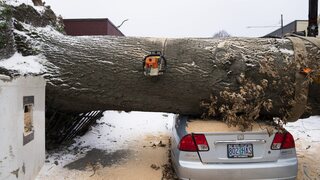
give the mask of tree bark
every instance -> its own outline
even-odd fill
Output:
[[[36,6],[43,6],[42,0],[32,0],[32,1],[35,7]]]
[[[268,87],[264,91],[264,95],[251,101],[272,100],[273,108],[269,111],[260,112],[266,115],[279,116],[281,107],[288,108],[288,102],[293,98],[293,94],[288,94],[287,91],[294,91],[295,75],[297,71],[293,54],[292,45],[289,40],[237,38],[221,40],[213,39],[158,39],[123,37],[68,37],[56,34],[52,35],[46,33],[41,52],[51,64],[45,68],[49,71],[44,75],[48,82],[47,89],[49,104],[64,111],[76,111],[83,112],[98,109],[107,109],[131,111],[153,111],[170,112],[182,114],[202,114],[200,103],[209,99],[210,95],[217,96],[221,101],[218,106],[226,102],[221,98],[221,94],[227,87],[229,92],[239,92],[239,88],[245,85],[238,81],[242,74],[256,85],[260,85],[262,80],[267,80]],[[167,60],[167,70],[164,75],[156,78],[145,77],[142,68],[142,60],[151,50],[162,50]],[[319,104],[314,104],[313,109],[317,108]],[[317,95],[310,99],[318,99]],[[319,60],[315,57],[314,61]]]
[[[62,34],[49,27],[43,28],[35,28],[15,21],[13,28],[15,34],[7,34],[30,48],[19,49],[19,44],[16,49],[23,54],[39,54],[47,61],[43,64],[46,71],[43,75],[47,80],[47,107],[66,112],[87,112],[93,110],[114,110],[168,112],[181,114],[200,115],[204,113],[217,117],[232,113],[238,117],[244,113],[251,116],[249,111],[257,111],[261,117],[287,117],[294,105],[296,85],[296,73],[300,71],[299,66],[310,67],[316,75],[319,68],[319,51],[312,43],[305,42],[308,59],[304,59],[302,63],[295,60],[292,42],[284,39],[244,38],[234,38],[222,39],[200,38],[167,39],[151,38],[102,36],[90,37],[73,37]],[[167,69],[163,76],[151,78],[143,75],[142,61],[149,51],[162,51],[167,61]],[[308,97],[308,105],[313,108],[308,114],[320,114],[319,84],[312,82]],[[17,28],[20,24],[24,28]],[[306,82],[311,79],[306,77]]]
[[[210,94],[218,95],[227,87],[235,90],[240,87],[236,80],[242,72],[258,81],[267,77],[259,72],[259,61],[273,57],[282,70],[288,65],[282,61],[283,54],[269,51],[271,40],[243,39],[237,39],[220,41],[211,39],[168,39],[165,48],[162,44],[166,40],[124,37],[101,37],[97,38],[79,37],[68,37],[56,34],[51,37],[48,33],[41,52],[55,68],[47,67],[48,71],[44,77],[48,80],[47,93],[52,100],[50,104],[64,111],[76,111],[80,112],[97,109],[109,109],[130,111],[134,110],[143,111],[158,111],[188,114],[200,114],[200,101],[210,98]],[[142,61],[149,51],[164,49],[168,69],[164,75],[157,78],[149,78],[144,76],[142,69]],[[287,49],[290,42],[284,41],[274,43]],[[292,71],[281,71],[282,76],[292,76]],[[284,55],[291,61],[293,60],[291,55]],[[225,45],[218,48],[220,42]],[[270,96],[275,96],[270,90]]]

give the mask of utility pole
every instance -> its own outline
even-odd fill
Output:
[[[282,37],[281,35],[282,39],[284,36],[283,21],[283,14],[281,14],[281,33]]]
[[[247,28],[271,28],[275,27],[279,28],[280,26],[281,29],[281,38],[285,37],[284,36],[284,31],[283,18],[283,14],[281,14],[281,18],[280,21],[281,25],[279,26],[280,25],[274,26],[247,26]],[[279,37],[280,35],[280,34],[278,35]]]
[[[309,10],[308,21],[307,36],[316,37],[318,34],[318,0],[309,0]]]

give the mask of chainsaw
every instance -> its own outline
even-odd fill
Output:
[[[144,75],[147,76],[157,76],[161,75],[165,72],[167,64],[166,65],[166,60],[164,56],[162,55],[161,51],[151,51],[150,54],[145,57],[143,61],[143,65]]]

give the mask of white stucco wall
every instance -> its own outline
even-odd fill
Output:
[[[41,77],[20,77],[10,81],[4,81],[4,77],[0,75],[0,179],[18,179],[25,180],[34,179],[43,165],[45,158],[45,80]],[[34,139],[23,146],[24,119],[23,96],[34,96],[33,118],[34,134]]]

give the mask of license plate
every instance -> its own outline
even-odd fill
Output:
[[[228,158],[249,158],[253,157],[253,145],[251,144],[227,144],[227,150]]]

